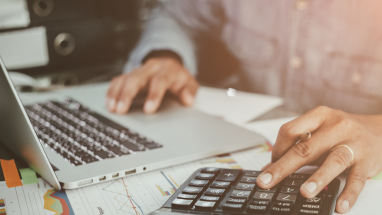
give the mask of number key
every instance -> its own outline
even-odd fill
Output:
[[[280,192],[281,193],[291,194],[295,194],[299,193],[299,189],[301,188],[297,187],[293,187],[283,186]]]
[[[264,189],[257,186],[257,191],[264,192],[269,192],[273,193],[277,190],[278,186],[278,184],[273,187],[268,189]]]
[[[200,171],[203,173],[210,173],[215,174],[219,172],[221,170],[219,168],[209,167],[205,168]]]
[[[257,200],[272,200],[274,193],[257,192],[256,192],[253,198]]]
[[[255,184],[256,182],[257,177],[243,176],[241,180],[239,181],[245,183],[250,183]]]
[[[230,196],[232,198],[243,198],[248,199],[251,194],[251,191],[234,190],[233,190]]]
[[[301,186],[303,182],[303,180],[295,179],[288,179],[285,181],[285,185],[288,186]]]
[[[216,202],[206,201],[200,201],[200,200],[196,202],[195,207],[196,210],[211,211],[213,211],[216,206]]]
[[[250,172],[245,172],[245,176],[258,177],[261,173],[261,171],[248,171]]]
[[[277,196],[276,200],[282,202],[290,202],[295,203],[295,201],[297,197],[297,195],[295,194],[285,194],[281,193]]]
[[[240,190],[253,191],[255,187],[255,184],[254,184],[238,183],[236,187],[234,188]]]

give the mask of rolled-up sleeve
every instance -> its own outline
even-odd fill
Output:
[[[194,42],[194,38],[198,31],[207,29],[211,29],[209,25],[217,22],[217,18],[210,11],[212,1],[187,0],[183,1],[163,1],[152,13],[149,20],[146,22],[143,33],[140,40],[137,45],[131,53],[128,61],[125,67],[124,71],[129,72],[135,68],[141,66],[142,61],[150,52],[158,50],[168,50],[172,51],[180,56],[185,67],[192,75],[196,75],[197,69],[196,47]]]

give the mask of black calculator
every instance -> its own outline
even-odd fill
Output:
[[[305,198],[299,193],[300,187],[310,175],[293,173],[271,189],[262,189],[255,182],[261,171],[255,171],[207,167],[198,170],[191,175],[185,182],[169,199],[159,210],[154,212],[154,214],[172,214],[176,213],[181,214],[239,214],[265,214],[288,215],[311,214],[328,215],[333,214],[340,183],[339,179],[336,178],[315,197],[310,199]]]

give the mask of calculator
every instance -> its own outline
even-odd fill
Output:
[[[262,171],[255,171],[207,167],[195,171],[169,199],[161,208],[153,213],[154,214],[220,214],[220,215],[229,214],[263,214],[288,215],[311,214],[328,215],[333,214],[340,184],[339,179],[335,179],[322,190],[316,197],[309,199],[305,198],[299,193],[300,187],[311,175],[295,173],[290,175],[275,186],[269,189],[262,189],[256,184],[256,180]]]

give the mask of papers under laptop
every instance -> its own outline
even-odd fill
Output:
[[[27,163],[56,189],[71,189],[140,173],[216,155],[244,149],[263,143],[263,138],[259,135],[215,117],[210,116],[190,108],[183,107],[173,100],[165,100],[157,114],[146,115],[138,108],[132,110],[126,115],[116,115],[108,112],[105,103],[105,95],[108,88],[108,83],[81,88],[65,90],[41,96],[32,96],[22,104],[4,65],[0,59],[1,68],[0,75],[0,119],[0,141],[13,151],[17,155],[24,159]]]

